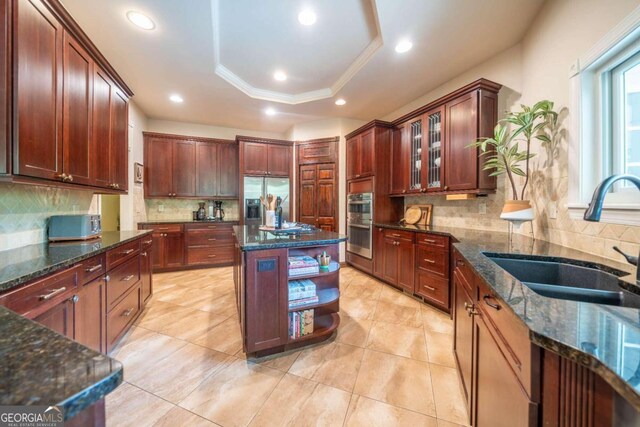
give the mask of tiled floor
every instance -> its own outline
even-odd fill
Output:
[[[107,424],[112,427],[129,426],[355,426],[416,426],[453,427],[466,424],[467,417],[452,353],[452,322],[447,316],[353,269],[341,269],[341,323],[337,335],[327,342],[287,353],[260,359],[247,358],[243,353],[235,306],[231,267],[160,274],[154,276],[154,295],[149,306],[113,355],[124,364],[125,383],[107,397]]]

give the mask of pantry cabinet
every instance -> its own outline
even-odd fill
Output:
[[[494,126],[497,122],[497,93],[501,86],[495,83],[482,79],[462,88],[394,121],[395,125],[392,152],[391,194],[399,196],[418,193],[429,194],[469,193],[484,194],[495,190],[496,181],[482,167],[479,148],[468,146],[481,137],[492,135]]]
[[[190,198],[199,199],[222,198],[238,198],[238,146],[234,141],[145,132],[143,132],[144,139],[145,175],[145,198]]]
[[[128,98],[133,94],[57,0],[6,1],[2,12],[7,14],[6,19],[0,19],[0,32],[7,43],[12,42],[13,55],[3,58],[14,88],[13,92],[2,92],[0,100],[9,103],[11,93],[13,109],[3,106],[0,113],[4,113],[3,121],[14,123],[12,138],[2,139],[5,173],[18,182],[34,180],[44,185],[63,185],[108,192],[123,192],[127,190],[127,164]]]

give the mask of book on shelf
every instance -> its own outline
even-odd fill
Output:
[[[315,283],[308,279],[304,279],[300,280],[289,281],[288,287],[289,301],[312,297],[316,296],[316,287]]]
[[[294,339],[313,333],[314,323],[314,309],[307,309],[309,310],[298,311],[289,313],[289,338]]]
[[[319,273],[319,264],[317,260],[309,256],[292,256],[288,258],[288,263],[289,275],[292,276],[300,275],[317,274]]]
[[[317,295],[311,297],[298,299],[289,301],[289,307],[291,308],[304,305],[313,304],[319,302],[319,298]]]
[[[300,276],[318,274],[320,270],[319,269],[319,265],[318,266],[313,267],[289,269],[289,276]]]

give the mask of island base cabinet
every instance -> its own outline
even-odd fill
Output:
[[[476,350],[476,399],[472,425],[476,427],[498,427],[537,426],[537,405],[529,400],[528,395],[524,390],[486,325],[480,311],[475,320]]]
[[[276,250],[253,251],[246,254],[246,316],[251,318],[246,325],[246,352],[250,353],[285,345],[287,343],[288,331],[288,252],[285,248]]]

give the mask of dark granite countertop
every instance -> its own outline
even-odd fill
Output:
[[[64,408],[65,420],[73,417],[86,408],[94,404],[116,388],[122,382],[123,374],[122,364],[114,359],[89,349],[3,307],[0,307],[0,358],[2,362],[0,381],[0,405],[37,405],[60,406]]]
[[[83,242],[42,243],[0,252],[0,292],[3,292],[32,280],[46,275],[60,269],[68,267],[83,260],[107,251],[112,248],[121,245],[151,232],[150,230],[135,231],[103,232],[101,238]]]
[[[191,224],[208,223],[206,224],[213,223],[231,223],[229,224],[239,223],[239,219],[210,220],[179,220],[157,220],[141,222],[137,224],[143,225],[166,224]]]
[[[517,316],[529,329],[532,342],[592,369],[637,409],[640,410],[640,310],[638,309],[549,298],[536,293],[490,260],[484,253],[503,254],[516,254],[522,258],[565,262],[605,270],[621,270],[630,274],[619,278],[621,286],[636,293],[640,293],[635,283],[635,267],[605,258],[524,236],[516,235],[510,240],[507,233],[444,227],[419,227],[390,224],[375,224],[381,227],[450,235],[458,242],[453,244],[478,275]]]
[[[254,225],[250,226],[233,226],[237,241],[241,250],[245,251],[299,247],[332,244],[343,242],[347,240],[347,236],[341,235],[337,233],[317,229],[312,231],[305,231],[295,234],[275,234],[272,232],[259,230],[259,226]]]

